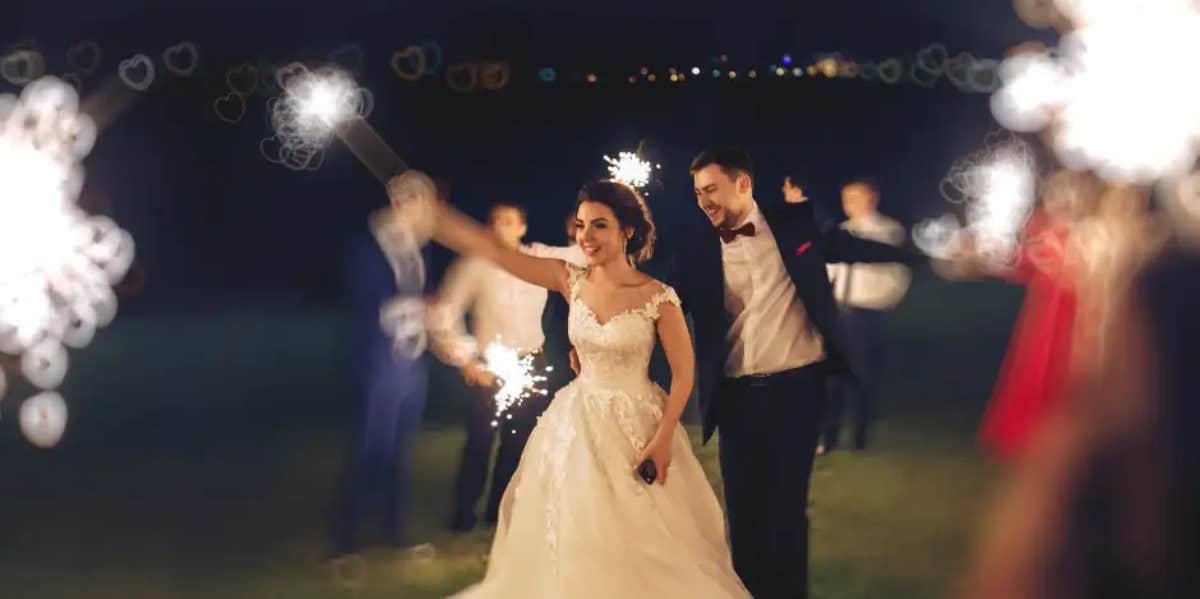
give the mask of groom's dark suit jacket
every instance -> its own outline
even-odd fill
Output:
[[[829,372],[855,371],[855,366],[846,358],[826,263],[847,262],[915,262],[923,259],[911,251],[857,238],[838,228],[821,229],[816,222],[811,202],[760,208],[774,236],[785,267],[806,310],[808,318],[823,338]],[[708,440],[719,424],[720,401],[714,390],[722,379],[727,353],[726,335],[731,323],[724,306],[724,278],[720,238],[711,226],[703,226],[689,232],[676,248],[666,279],[682,299],[684,312],[691,314],[694,323],[697,375],[704,442]]]

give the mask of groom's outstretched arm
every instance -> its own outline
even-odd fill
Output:
[[[888,263],[921,264],[928,262],[928,257],[910,247],[899,247],[884,243],[859,238],[840,228],[830,228],[822,233],[826,243],[826,261],[830,263]]]

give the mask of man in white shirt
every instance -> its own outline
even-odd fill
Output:
[[[549,396],[533,395],[497,418],[494,399],[497,388],[495,376],[483,367],[479,357],[493,341],[515,350],[521,355],[534,355],[534,372],[544,371],[542,315],[547,299],[546,290],[520,280],[482,258],[468,256],[457,259],[447,271],[437,295],[430,322],[430,348],[440,360],[459,369],[466,384],[473,390],[467,410],[466,438],[455,486],[455,509],[450,528],[457,532],[469,532],[477,523],[476,506],[484,491],[492,447],[498,431],[500,439],[485,515],[487,522],[495,524],[501,499],[537,419],[546,408]],[[487,222],[495,235],[506,244],[529,254],[582,263],[582,254],[578,249],[549,247],[541,244],[521,245],[527,230],[525,209],[513,204],[496,204],[491,211]],[[463,326],[463,315],[471,313],[472,333],[468,335]]]
[[[845,349],[859,367],[858,377],[838,376],[830,381],[830,405],[822,442],[817,449],[818,456],[838,447],[843,410],[850,404],[854,405],[853,442],[855,449],[865,449],[868,441],[868,429],[873,419],[878,380],[884,355],[882,329],[884,315],[898,304],[906,294],[911,280],[910,270],[902,264],[856,264],[837,263],[827,266],[846,343]],[[842,205],[848,219],[840,225],[842,229],[857,237],[901,247],[907,239],[903,226],[878,212],[879,192],[872,182],[861,178],[842,188]]]

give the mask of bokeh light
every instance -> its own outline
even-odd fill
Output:
[[[1031,131],[1050,126],[1054,150],[1064,165],[1076,170],[1093,169],[1107,179],[1146,182],[1187,171],[1196,160],[1200,139],[1200,78],[1190,75],[1195,57],[1200,55],[1200,8],[1188,0],[1159,0],[1144,2],[1117,0],[1059,0],[1058,7],[1077,27],[1063,38],[1057,51],[1013,56],[1003,63],[1004,83],[993,99],[993,113],[1002,124],[1015,130]]]
[[[67,374],[68,360],[64,345],[79,348],[89,345],[97,329],[108,325],[116,315],[117,300],[112,287],[123,279],[134,258],[134,239],[107,217],[87,215],[76,203],[84,179],[81,160],[90,152],[97,134],[93,120],[78,111],[78,97],[74,88],[57,78],[45,77],[27,85],[20,96],[0,95],[0,179],[6,187],[0,195],[0,352],[21,356],[21,372],[36,388],[55,389]]]
[[[67,407],[61,395],[55,392],[42,392],[22,402],[19,412],[19,425],[23,434],[30,443],[41,448],[51,448],[58,444],[65,431],[67,419]]]

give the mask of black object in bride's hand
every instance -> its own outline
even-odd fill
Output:
[[[656,467],[653,461],[649,459],[647,459],[639,466],[638,471],[639,476],[648,484],[653,484],[657,477],[657,472]]]

